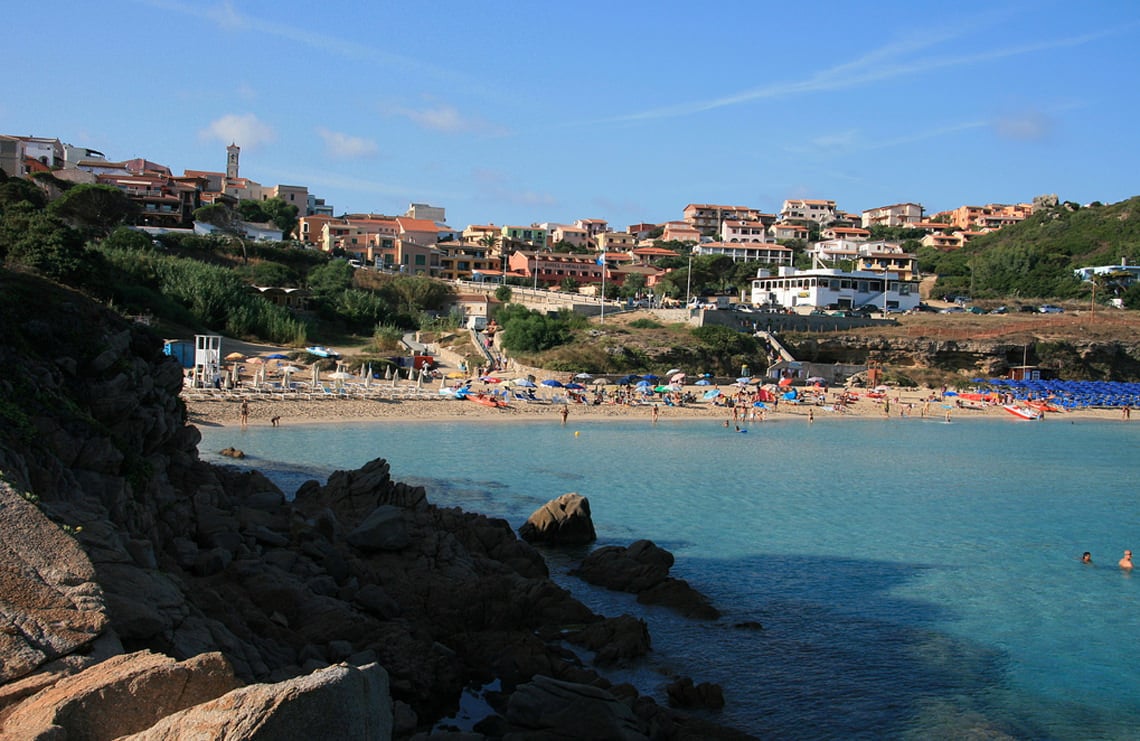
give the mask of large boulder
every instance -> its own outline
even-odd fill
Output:
[[[612,739],[632,741],[649,738],[641,730],[637,718],[629,706],[620,701],[607,691],[594,686],[561,681],[538,674],[528,683],[519,686],[509,699],[506,717],[515,733],[525,733],[527,737],[554,739]]]
[[[570,492],[548,502],[531,514],[527,521],[519,528],[519,536],[530,543],[544,543],[554,545],[580,545],[596,541],[596,532],[592,521],[588,499],[576,493]]]
[[[123,737],[119,741],[177,741],[188,738],[204,738],[235,741],[277,741],[281,739],[310,739],[329,738],[360,739],[391,739],[393,715],[386,670],[374,663],[360,668],[346,665],[329,666],[307,675],[274,684],[256,684],[236,689],[223,696],[170,715],[146,730]]]
[[[347,540],[352,545],[365,551],[398,551],[408,546],[411,541],[401,508],[393,505],[380,505],[367,518],[349,534]]]
[[[89,559],[73,538],[42,514],[36,506],[5,482],[0,482],[0,593],[0,684],[25,675],[47,662],[67,654],[97,638],[107,625],[103,591],[95,581],[95,571]]]
[[[92,741],[108,740],[149,728],[167,715],[221,696],[239,685],[230,666],[219,652],[203,654],[181,662],[159,654],[143,651],[114,657],[72,676],[66,677],[16,706],[5,719],[0,735],[4,738],[76,738]]]
[[[718,619],[720,614],[708,599],[695,590],[686,581],[668,576],[674,561],[672,554],[647,540],[638,540],[628,547],[608,546],[597,549],[588,555],[571,573],[592,584],[614,590],[637,594],[639,603],[667,606],[688,617],[703,619]]]

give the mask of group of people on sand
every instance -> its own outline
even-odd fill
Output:
[[[1132,555],[1132,550],[1125,550],[1122,557],[1118,562],[1119,568],[1129,571],[1133,568]],[[1082,555],[1081,562],[1087,564],[1092,564],[1092,560],[1091,553],[1086,551]]]

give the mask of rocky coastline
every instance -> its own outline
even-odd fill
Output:
[[[656,703],[629,685],[614,685],[603,677],[606,663],[629,661],[651,650],[647,626],[635,617],[596,615],[551,580],[541,555],[504,521],[431,504],[422,489],[393,481],[383,459],[302,487],[291,500],[263,476],[205,464],[197,456],[198,430],[186,422],[179,365],[162,355],[159,338],[78,295],[32,277],[3,273],[0,350],[0,733],[3,738],[175,739],[193,732],[211,738],[314,738],[330,731],[343,738],[749,738],[746,734]],[[625,564],[629,573],[697,619],[715,619],[715,609],[666,577],[672,557],[648,543],[628,549],[648,562]],[[436,727],[455,712],[465,688],[489,685],[491,712],[469,731]],[[668,688],[671,706],[714,708],[725,701],[714,686],[682,678]],[[558,524],[560,532],[592,534],[592,526]]]

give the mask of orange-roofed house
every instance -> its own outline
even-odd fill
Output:
[[[806,199],[789,199],[784,201],[780,214],[781,220],[810,220],[822,225],[834,221],[836,214],[836,203],[832,200]]]

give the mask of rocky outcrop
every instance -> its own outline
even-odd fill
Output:
[[[566,493],[548,502],[533,513],[519,529],[519,535],[528,542],[555,545],[579,545],[591,543],[596,540],[596,534],[590,513],[589,500],[576,493]]]
[[[0,571],[0,684],[25,675],[41,665],[76,651],[95,640],[107,625],[102,589],[95,580],[95,571],[86,555],[73,538],[42,515],[36,506],[6,483],[0,482]]]
[[[538,675],[530,682],[519,687],[509,700],[507,719],[516,729],[531,736],[552,739],[613,739],[625,741],[648,739],[631,708],[605,690],[587,685],[559,681],[549,677]]]
[[[149,728],[167,715],[218,697],[235,688],[238,684],[226,660],[218,653],[201,654],[182,662],[150,652],[139,652],[110,658],[79,673],[62,679],[23,702],[5,717],[2,731],[6,738],[67,738],[73,736],[93,741],[110,740]]]
[[[516,728],[505,709],[517,691],[539,675],[612,693],[631,711],[640,733],[675,738],[697,724],[623,686],[619,691],[573,651],[578,646],[610,661],[622,661],[648,651],[648,635],[639,620],[599,617],[551,580],[542,557],[503,520],[431,505],[422,488],[392,481],[385,460],[303,486],[291,502],[262,475],[206,465],[197,458],[198,430],[187,425],[180,400],[181,368],[161,353],[158,339],[75,295],[31,278],[0,273],[0,473],[9,486],[0,491],[0,620],[0,736],[102,737],[103,732],[152,738],[191,737],[200,726],[209,737],[246,737],[299,726],[300,716],[352,705],[351,727],[383,731],[390,712],[393,737],[406,738],[454,712],[465,686],[499,680],[502,700],[492,723],[506,735]],[[729,732],[700,726],[703,738],[729,737]],[[249,725],[263,711],[279,725]]]
[[[592,552],[571,573],[592,584],[615,590],[638,594],[638,602],[667,606],[688,617],[714,620],[721,616],[708,599],[695,590],[686,581],[667,576],[674,562],[672,554],[647,540],[638,540],[628,547],[606,546]]]
[[[723,708],[725,702],[722,689],[719,685],[712,683],[695,684],[690,677],[682,677],[668,684],[666,688],[667,695],[670,705],[675,707],[719,709]]]
[[[334,737],[348,739],[385,739],[393,737],[393,718],[386,673],[375,663],[358,668],[344,665],[326,667],[307,675],[273,685],[253,685],[234,690],[223,696],[168,716],[144,731],[120,737],[120,741],[182,741],[191,729],[195,737],[239,741],[275,741],[279,739],[313,739]]]

